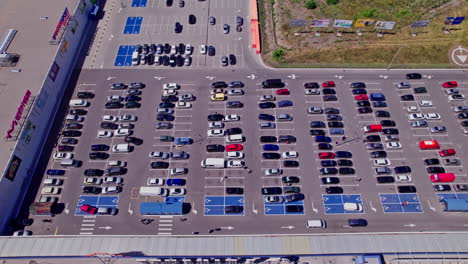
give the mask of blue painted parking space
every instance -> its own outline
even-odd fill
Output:
[[[423,211],[417,194],[380,194],[380,198],[383,209],[385,213],[422,213]]]
[[[343,203],[357,203],[362,205],[362,200],[361,195],[357,194],[347,195],[336,194],[338,195],[322,195],[322,198],[326,214],[353,214],[357,213],[359,214],[363,214],[365,213],[364,208],[361,212],[351,211],[346,211],[345,212]]]
[[[114,64],[114,66],[131,66],[132,64],[132,54],[135,49],[135,46],[131,46],[127,45],[128,46],[119,46],[119,47],[116,58]]]
[[[132,0],[131,8],[132,7],[146,7],[147,3],[147,0]]]
[[[232,213],[226,214],[225,211],[225,207],[228,206],[244,206],[244,210],[245,209],[244,202],[244,196],[205,196],[204,207],[205,205],[204,214],[205,215],[214,215],[218,216],[223,215],[243,215],[245,214],[245,210],[240,213]]]
[[[439,200],[446,199],[463,199],[468,200],[468,193],[445,193],[441,194],[437,194],[439,198]]]
[[[177,197],[169,196],[165,198],[165,202],[176,203],[178,202],[183,203],[185,201],[185,197]]]
[[[143,20],[143,17],[128,17],[125,25],[124,28],[123,34],[139,34],[140,32],[141,25]]]
[[[264,211],[265,215],[304,215],[304,211],[302,212],[296,212],[290,213],[292,212],[286,212],[286,205],[300,205],[304,206],[304,202],[302,201],[297,201],[289,203],[266,203],[264,200]]]
[[[80,209],[81,205],[86,204],[91,205],[97,207],[110,207],[117,208],[118,206],[119,196],[80,196],[78,203],[75,210],[75,215],[88,215],[90,214],[81,211]]]

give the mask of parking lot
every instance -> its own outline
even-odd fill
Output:
[[[412,89],[397,89],[396,84],[405,80],[404,73],[385,79],[377,76],[361,78],[350,74],[341,79],[319,74],[303,79],[291,79],[285,74],[270,73],[252,80],[247,71],[235,78],[221,70],[210,73],[215,79],[200,77],[198,72],[162,72],[160,80],[153,78],[152,72],[141,70],[120,70],[116,79],[116,71],[107,70],[99,72],[85,70],[75,91],[87,91],[95,93],[87,110],[78,143],[73,150],[74,159],[83,161],[81,168],[63,168],[58,160],[50,159],[49,169],[65,169],[65,176],[47,176],[43,178],[64,179],[60,194],[47,196],[57,197],[65,206],[64,212],[54,218],[53,223],[37,223],[30,227],[37,234],[190,234],[196,231],[200,234],[293,233],[311,232],[305,228],[305,220],[324,219],[329,227],[322,232],[348,232],[460,230],[464,225],[462,216],[441,212],[439,197],[466,197],[466,192],[454,191],[454,185],[467,183],[463,142],[465,135],[453,107],[466,104],[462,101],[449,103],[442,84],[446,79],[425,78],[411,81]],[[239,121],[224,122],[223,130],[241,128],[243,139],[244,168],[206,169],[199,166],[206,158],[226,158],[227,152],[207,152],[207,145],[218,144],[227,149],[226,136],[210,136],[206,134],[210,129],[207,117],[215,114],[239,116]],[[130,153],[115,153],[108,150],[109,158],[104,160],[89,160],[90,145],[104,144],[110,147],[124,143],[124,137],[97,138],[104,115],[120,116],[128,114],[137,116],[131,136],[144,140],[142,145],[130,144],[135,147]],[[119,160],[127,163],[123,177],[122,192],[114,194],[81,194],[86,169],[108,169],[110,160]],[[172,129],[155,129],[157,110],[163,90],[163,84],[178,82],[177,96],[191,94],[195,97],[190,108],[174,107]],[[191,212],[181,217],[173,216],[149,217],[155,221],[147,225],[140,223],[139,203],[165,200],[190,202]],[[147,86],[141,90],[141,108],[106,109],[107,96],[115,95],[126,96],[127,90],[111,90],[110,85],[118,82],[143,82]],[[143,197],[139,195],[140,188],[147,185],[149,177],[165,180],[179,178],[185,180],[186,195],[176,196]],[[366,83],[368,93],[383,93],[388,107],[374,108],[372,113],[357,114],[357,101],[349,84],[360,81]],[[435,192],[424,162],[427,158],[438,158],[446,173],[455,173],[456,179],[450,185],[451,191]],[[365,125],[379,124],[381,120],[393,120],[399,132],[398,138],[401,148],[389,149],[382,133],[363,133]],[[228,95],[224,101],[211,101],[211,82],[222,80],[228,82],[241,80],[245,85],[243,95],[234,96]],[[374,160],[369,153],[382,150],[368,149],[366,140],[368,135],[380,135],[391,173],[377,175]],[[412,128],[408,116],[408,107],[418,104],[420,100],[432,100],[432,107],[420,107],[420,113],[439,113],[441,120],[428,120],[429,126],[425,128]],[[343,122],[344,135],[330,135],[326,113],[308,114],[309,107],[336,108]],[[336,101],[323,101],[323,95],[305,95],[304,83],[335,81]],[[453,158],[459,159],[459,165],[445,165],[436,150],[421,150],[418,143],[422,140],[437,140],[441,149],[454,148],[457,152]],[[80,207],[84,203],[99,207],[119,208],[116,216],[92,215],[81,212]],[[275,89],[263,89],[260,83],[266,79],[280,77],[285,83],[284,89],[289,89],[289,95],[278,95]],[[274,128],[260,128],[259,114],[273,115],[288,114],[293,119],[289,121],[269,121],[275,124]],[[154,151],[165,152],[187,152],[191,157],[182,160],[150,158],[149,153]],[[160,141],[160,136],[189,137],[194,141],[189,146]],[[400,96],[412,92],[417,85],[427,87],[427,93],[414,95],[416,101],[402,102]],[[310,133],[311,129],[324,130],[330,146],[320,145]],[[351,152],[351,158],[319,159],[319,153]],[[295,140],[280,142],[260,142],[261,136],[293,136]],[[267,202],[261,188],[279,187],[282,194],[268,194],[279,198]],[[410,180],[378,183],[376,177],[408,175]],[[351,218],[368,220],[368,226],[364,228],[349,228],[346,221]],[[274,108],[258,108],[263,95],[275,96]],[[323,168],[352,168],[355,172],[347,170],[323,176]],[[416,186],[417,193],[398,193],[398,186]],[[150,164],[156,161],[169,162],[168,169],[152,169]],[[429,128],[443,124],[448,130],[444,133],[430,133]],[[409,166],[412,173],[395,174],[394,167]],[[174,168],[187,168],[187,174],[172,176],[169,172]],[[238,101],[244,103],[242,108],[227,108],[227,102]],[[337,177],[340,183],[324,184],[322,177]],[[286,197],[297,192],[304,195],[297,200],[285,202]],[[311,121],[322,121],[326,128],[310,128]],[[326,187],[342,187],[342,193],[327,193]],[[375,111],[389,111],[390,117],[375,117]],[[272,159],[265,159],[264,153],[278,153],[282,157]],[[280,169],[281,175],[266,175],[265,170]],[[460,94],[466,93],[466,84],[458,79]],[[340,162],[340,166],[322,166],[326,160]],[[298,167],[284,166],[286,160],[298,161]],[[278,107],[278,102],[291,100],[292,106]],[[282,153],[295,151],[297,156],[285,158]],[[228,193],[226,188],[241,188],[242,192]],[[233,212],[225,211],[230,205],[242,210]],[[345,204],[358,206],[356,210],[346,208]],[[282,177],[298,178],[292,182]],[[100,187],[116,185],[111,183]]]

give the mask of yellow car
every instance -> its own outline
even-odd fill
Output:
[[[211,95],[211,100],[214,101],[223,101],[225,100],[225,96],[224,93],[218,93]]]

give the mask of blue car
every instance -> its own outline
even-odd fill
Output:
[[[336,151],[335,154],[336,158],[352,158],[352,153],[348,151]]]
[[[337,166],[337,162],[333,160],[323,160],[319,163],[321,163],[321,166],[326,167],[333,167]]]
[[[97,145],[92,145],[91,148],[92,151],[105,151],[109,150],[109,146],[104,144],[95,144]]]
[[[52,176],[61,176],[65,174],[65,170],[54,169],[51,169],[47,170],[46,174]]]
[[[376,101],[374,102],[373,103],[373,107],[379,108],[380,107],[387,107],[387,106],[386,102],[382,101]]]
[[[385,96],[381,93],[371,93],[370,96],[370,100],[373,101],[384,101],[386,100]]]
[[[325,136],[316,136],[315,138],[315,142],[320,143],[329,143],[333,140],[329,137]]]
[[[259,103],[259,108],[263,109],[270,108],[274,108],[277,106],[274,103],[270,102],[265,102],[263,103]]]
[[[258,119],[259,117],[259,120],[271,121],[275,121],[275,117],[273,115],[265,114],[259,114]]]
[[[125,101],[131,102],[132,101],[140,101],[141,99],[141,97],[135,95],[131,95],[126,97],[125,96]]]
[[[330,128],[329,131],[330,134],[333,135],[344,135],[344,129],[340,128]]]
[[[184,186],[186,184],[186,180],[185,179],[181,179],[175,178],[177,179],[168,179],[166,182],[167,185],[170,186]]]
[[[181,138],[175,138],[174,140],[174,144],[177,145],[189,145],[193,143],[193,140],[190,138],[183,137]]]
[[[291,106],[293,105],[292,101],[286,100],[282,100],[284,101],[279,101],[278,103],[278,107],[286,107]]]
[[[311,121],[310,123],[310,127],[313,128],[324,128],[326,126],[324,122],[320,121]]]
[[[263,150],[266,151],[277,151],[279,150],[279,146],[274,144],[267,144],[263,145]]]
[[[363,94],[367,94],[367,91],[364,89],[354,89],[353,88],[352,93],[356,95]]]

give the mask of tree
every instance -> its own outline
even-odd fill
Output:
[[[326,1],[328,5],[335,5],[339,3],[339,0],[328,0]]]
[[[285,53],[284,49],[282,48],[278,48],[274,50],[272,55],[274,60],[278,62],[279,62],[284,59]]]
[[[314,0],[309,0],[305,3],[305,7],[308,9],[314,9],[318,6],[317,5]]]

